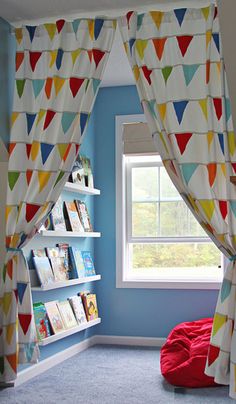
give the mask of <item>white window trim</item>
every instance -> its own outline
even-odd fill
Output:
[[[126,236],[126,228],[125,224],[126,216],[126,201],[124,189],[125,179],[125,168],[123,150],[122,133],[123,135],[123,124],[127,123],[146,122],[145,116],[142,114],[135,115],[122,115],[116,116],[116,123],[115,121],[116,129],[116,139],[115,143],[116,147],[116,288],[134,288],[157,289],[210,289],[217,290],[221,287],[221,282],[217,280],[182,280],[184,279],[176,280],[131,280],[125,279],[125,273],[124,269],[127,264],[125,260],[126,256],[125,251],[127,247]],[[223,257],[221,265],[225,268],[227,259]]]

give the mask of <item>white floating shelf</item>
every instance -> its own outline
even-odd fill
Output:
[[[87,187],[74,183],[67,182],[64,187],[64,191],[68,191],[70,192],[83,194],[90,195],[100,195],[100,190],[95,188]]]
[[[45,230],[42,230],[38,232],[41,236],[50,237],[64,237],[75,238],[82,237],[80,238],[91,237],[96,238],[101,237],[101,233],[99,232],[82,232],[84,233],[79,232],[65,231]]]
[[[71,286],[85,283],[90,282],[97,281],[101,279],[101,275],[96,275],[92,276],[87,276],[87,277],[69,280],[67,281],[55,282],[47,286],[41,287],[39,286],[31,287],[31,290],[35,292],[45,292],[47,291]]]
[[[79,332],[96,325],[100,323],[101,323],[101,318],[97,318],[99,319],[92,320],[80,326],[77,326],[72,328],[58,333],[48,337],[39,342],[40,347],[41,346],[44,346],[54,342],[61,339]]]

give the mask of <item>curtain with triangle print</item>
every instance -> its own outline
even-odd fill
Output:
[[[214,377],[216,382],[223,384],[230,384],[230,395],[236,399],[236,337],[234,327],[235,314],[236,256],[236,188],[230,182],[230,176],[236,173],[236,149],[224,68],[222,60],[217,8],[214,4],[208,7],[190,9],[183,8],[166,12],[152,11],[142,14],[130,12],[118,20],[125,47],[136,81],[138,91],[148,124],[165,167],[177,189],[199,222],[221,251],[232,261],[227,268],[219,296],[215,314],[208,358],[206,366],[206,374]]]
[[[91,111],[108,58],[113,41],[117,21],[110,19],[96,18],[94,19],[78,19],[72,22],[67,22],[63,20],[38,26],[26,26],[15,29],[16,48],[16,65],[15,88],[9,151],[8,184],[6,214],[6,245],[7,251],[4,268],[1,268],[1,280],[0,299],[1,303],[0,320],[0,382],[7,382],[15,379],[17,374],[17,364],[22,363],[35,363],[39,356],[34,324],[28,267],[21,248],[34,236],[56,202],[69,175],[83,139]]]

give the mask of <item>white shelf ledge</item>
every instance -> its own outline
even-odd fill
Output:
[[[88,195],[100,195],[100,190],[95,188],[86,187],[75,183],[67,182],[64,187],[64,191],[68,191],[70,192],[83,194]]]
[[[99,319],[92,320],[80,326],[77,326],[72,328],[58,333],[48,337],[39,342],[40,347],[41,346],[44,346],[54,342],[61,339],[79,332],[96,325],[100,323],[101,323],[101,318],[97,318]]]
[[[72,286],[89,282],[97,281],[101,279],[101,275],[95,275],[93,276],[88,276],[83,278],[73,279],[66,281],[55,282],[49,285],[43,287],[37,286],[31,287],[31,290],[34,292],[45,292],[51,290]]]
[[[80,238],[91,237],[96,238],[101,237],[101,233],[99,232],[82,232],[84,233],[69,231],[64,231],[46,230],[41,230],[40,232],[39,230],[39,235],[46,237],[64,237],[75,238],[82,237]]]

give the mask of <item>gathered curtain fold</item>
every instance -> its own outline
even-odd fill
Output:
[[[222,56],[217,8],[214,4],[203,8],[183,8],[165,12],[155,11],[140,14],[131,11],[125,16],[120,17],[118,21],[127,55],[132,68],[142,106],[150,129],[166,170],[178,190],[198,221],[217,246],[232,262],[228,265],[218,299],[214,320],[206,369],[206,374],[214,377],[217,383],[230,384],[230,396],[236,398],[236,385],[235,381],[236,367],[236,337],[234,327],[235,314],[236,256],[236,187],[230,183],[230,176],[236,173],[236,146],[224,67]]]
[[[35,234],[53,207],[59,196],[71,170],[79,150],[110,52],[116,27],[116,20],[107,18],[96,18],[94,19],[78,19],[71,22],[60,20],[55,23],[45,24],[38,26],[25,26],[14,30],[16,41],[16,65],[14,99],[9,149],[8,182],[6,210],[6,255],[4,267],[0,269],[0,299],[1,303],[0,320],[0,382],[6,382],[16,379],[18,363],[35,363],[39,356],[32,306],[28,267],[22,249]]]

